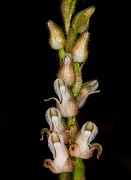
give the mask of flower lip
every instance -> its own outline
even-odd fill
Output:
[[[58,133],[54,132],[52,133],[51,133],[48,139],[48,146],[50,149],[53,155],[54,161],[50,159],[46,159],[44,162],[44,165],[45,167],[50,169],[53,173],[57,173],[58,175],[58,173],[67,172],[72,172],[74,165],[73,161],[70,159],[67,148],[64,143],[62,135]]]
[[[50,108],[46,111],[45,116],[46,120],[50,127],[50,131],[61,133],[65,128],[65,126],[63,122],[62,121],[62,117],[60,112],[59,109],[58,109],[54,107],[53,107],[51,108]]]
[[[96,136],[98,132],[98,129],[94,122],[89,121],[85,123],[82,127],[76,138],[76,139],[75,143],[70,145],[69,152],[71,156],[84,159],[88,159],[92,157],[94,150],[96,149],[98,150],[97,157],[99,160],[99,157],[102,152],[102,146],[100,144],[96,143],[94,143],[90,144],[90,143]]]
[[[80,90],[80,91],[77,97],[76,96],[77,102],[77,106],[79,109],[83,107],[89,95],[94,93],[98,93],[101,91],[99,90],[95,90],[98,88],[99,84],[97,80],[91,80],[91,81],[84,83],[81,89]]]

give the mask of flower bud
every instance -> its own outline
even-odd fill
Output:
[[[57,50],[63,48],[65,45],[65,38],[63,33],[60,27],[52,21],[50,19],[47,24],[49,29],[50,34],[49,41],[51,47],[55,50]]]
[[[63,19],[65,27],[66,34],[68,34],[68,33],[70,26],[70,22],[75,9],[76,3],[77,0],[61,0],[61,12]]]
[[[85,62],[88,57],[88,48],[89,34],[90,36],[89,32],[86,32],[82,33],[76,42],[76,43],[73,48],[72,51],[72,57],[74,62],[78,62],[81,63]]]
[[[88,30],[89,26],[89,22],[90,18],[93,13],[95,9],[95,7],[93,6],[91,6],[77,13],[74,18],[72,22],[72,28],[73,28],[75,32],[80,33],[81,33]]]
[[[61,78],[66,82],[67,86],[73,86],[75,82],[75,74],[74,70],[73,65],[71,54],[67,53],[66,53],[63,59],[63,61],[57,74],[57,78]]]

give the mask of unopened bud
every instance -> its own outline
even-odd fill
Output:
[[[51,47],[55,50],[57,50],[63,48],[65,45],[65,38],[63,32],[59,26],[52,21],[50,19],[47,24],[50,32],[49,42]]]
[[[75,74],[72,59],[71,54],[67,53],[66,53],[63,59],[63,61],[59,70],[57,74],[57,78],[61,78],[66,82],[67,86],[73,86],[75,82]]]
[[[88,46],[89,36],[90,36],[89,32],[86,32],[82,33],[76,42],[76,43],[73,48],[72,53],[72,57],[74,62],[78,62],[81,63],[85,62],[88,57]]]
[[[75,31],[78,33],[81,33],[88,30],[89,26],[89,22],[90,18],[93,13],[95,9],[95,7],[93,6],[91,6],[77,13],[74,18],[72,22],[72,27],[74,30]]]

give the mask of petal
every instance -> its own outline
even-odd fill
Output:
[[[90,144],[91,141],[95,138],[98,133],[98,128],[95,124],[94,122],[88,121],[82,126],[81,132],[88,131],[90,131],[91,132],[88,140],[88,144]]]
[[[72,159],[68,158],[67,159],[65,163],[63,168],[63,172],[72,172],[74,168],[74,161]]]
[[[48,146],[53,155],[53,157],[54,159],[56,154],[55,150],[54,145],[52,141],[52,138],[53,134],[52,132],[49,136],[48,141]]]
[[[47,128],[43,128],[40,133],[42,137],[41,137],[40,141],[44,140],[44,134],[47,133],[47,138],[50,133],[51,133],[49,129]]]
[[[56,151],[56,155],[54,159],[54,162],[56,165],[57,166],[60,168],[63,168],[64,165],[68,157],[69,157],[67,149],[65,145],[64,144],[64,143],[59,142],[55,142],[54,145]]]
[[[77,115],[78,111],[76,103],[76,101],[72,98],[67,101],[65,101],[60,104],[57,103],[57,107],[60,111],[62,115],[62,117],[69,118],[67,117],[71,117]]]
[[[74,157],[78,157],[78,159],[81,155],[80,146],[76,143],[72,144],[71,144],[69,148],[69,152],[70,156]]]
[[[49,108],[46,113],[46,119],[48,123],[49,125],[50,123],[50,131],[61,133],[61,130],[62,132],[64,128],[65,128],[61,118],[62,118],[61,115],[60,111],[56,108],[54,107],[50,108]]]
[[[46,111],[45,116],[45,118],[50,127],[50,131],[52,131],[52,127],[51,114],[51,108],[50,108]]]
[[[58,78],[54,81],[54,88],[55,92],[57,95],[61,103],[62,97],[60,90],[60,85],[59,84],[61,80],[62,82],[62,79]]]
[[[49,159],[45,159],[44,162],[43,166],[50,169],[53,173],[57,174],[60,173],[59,167],[58,169],[54,164],[53,160]]]
[[[101,156],[102,150],[102,146],[100,144],[96,143],[92,143],[90,146],[90,153],[93,154],[95,152],[93,151],[97,149],[97,159],[99,159],[100,154]]]
[[[95,124],[94,122],[93,124],[93,128],[91,132],[91,134],[89,138],[89,143],[95,138],[98,133],[98,128]]]
[[[98,91],[95,90],[98,88],[98,84],[99,85],[97,80],[94,80],[90,81],[84,84],[83,85],[78,96],[76,97],[77,101],[77,105],[79,109],[83,107],[86,101],[88,96],[91,94],[100,92],[100,90],[96,90]]]
[[[63,137],[63,139],[65,144],[68,144],[71,137],[71,134],[69,130],[68,129],[64,129],[61,133],[61,134]]]

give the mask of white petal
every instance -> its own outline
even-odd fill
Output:
[[[54,159],[56,154],[55,150],[54,145],[52,141],[52,137],[54,133],[52,133],[49,135],[48,142],[48,146],[53,155],[53,157]]]
[[[94,122],[93,125],[94,123],[93,129],[89,138],[89,143],[95,138],[98,133],[98,128],[95,124]]]
[[[45,116],[45,118],[50,127],[50,131],[52,131],[52,125],[51,116],[50,111],[51,113],[51,108],[50,108],[46,111]]]
[[[60,78],[57,78],[54,82],[54,88],[55,92],[59,98],[59,99],[61,103],[62,98],[60,90],[60,85],[59,84]]]

